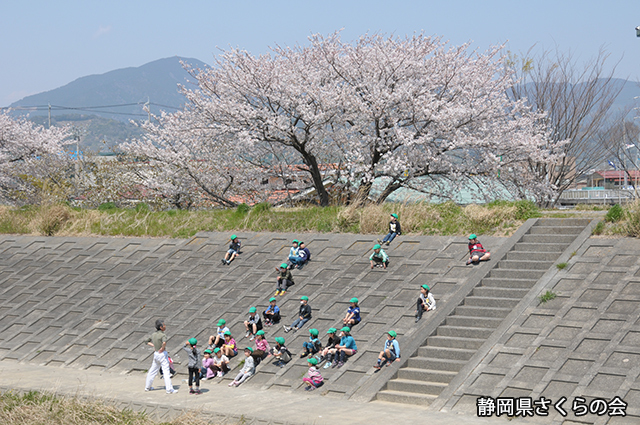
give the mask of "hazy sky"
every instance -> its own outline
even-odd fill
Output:
[[[25,96],[56,88],[85,75],[102,73],[123,67],[138,66],[154,60],[175,55],[196,58],[210,64],[220,48],[239,47],[256,54],[266,52],[269,46],[304,44],[311,33],[327,34],[343,28],[342,39],[352,40],[367,32],[380,32],[401,35],[423,32],[428,35],[438,35],[456,45],[468,42],[482,51],[491,45],[506,43],[509,50],[522,52],[537,44],[538,48],[570,50],[581,60],[589,60],[603,46],[611,55],[611,65],[619,61],[616,76],[640,81],[640,38],[636,37],[635,27],[640,25],[640,0],[555,0],[385,1],[299,1],[178,1],[98,0],[21,1],[0,0],[0,106],[5,106]]]

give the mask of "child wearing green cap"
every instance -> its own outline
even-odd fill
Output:
[[[234,357],[237,353],[237,348],[235,339],[231,335],[231,331],[225,331],[224,335],[225,341],[221,348],[222,353],[229,358]]]
[[[417,323],[422,317],[424,311],[430,311],[436,309],[436,302],[434,297],[430,292],[430,287],[424,283],[420,288],[420,294],[417,302],[416,317],[415,322]]]
[[[395,331],[392,330],[387,333],[387,339],[383,349],[380,353],[376,365],[373,367],[378,370],[384,365],[389,366],[394,361],[400,361],[400,350],[399,345],[396,339],[397,335]]]
[[[317,353],[321,347],[321,343],[318,337],[319,331],[313,328],[309,330],[310,335],[309,337],[309,341],[303,341],[303,351],[300,355],[301,358]]]
[[[360,308],[358,305],[359,299],[354,297],[350,301],[350,306],[347,311],[345,316],[342,321],[344,325],[352,327],[356,325],[361,322],[360,312]]]
[[[310,391],[314,390],[319,387],[323,384],[323,378],[318,369],[318,363],[317,359],[313,358],[309,358],[307,361],[310,367],[309,368],[307,375],[303,378],[303,382],[307,384],[305,388],[306,391]]]
[[[277,288],[274,296],[280,295],[281,296],[285,294],[289,286],[293,286],[295,284],[287,263],[281,263],[280,267],[276,267],[276,271],[278,271],[279,275],[277,278]]]
[[[389,263],[389,257],[382,248],[380,244],[376,244],[373,248],[374,253],[369,257],[371,268],[372,269],[375,267],[382,267],[386,269]]]
[[[229,248],[222,262],[223,265],[228,265],[240,254],[241,242],[236,235],[232,235],[230,239],[230,243]]]
[[[400,223],[398,220],[398,215],[394,213],[391,214],[391,219],[389,223],[389,231],[387,235],[383,239],[381,243],[389,246],[392,241],[393,241],[395,237],[401,234],[401,228]]]
[[[299,258],[298,254],[299,250],[299,241],[295,239],[292,242],[292,246],[289,253],[288,260],[288,267],[290,268],[294,268],[298,264]]]
[[[223,354],[221,348],[215,348],[213,351],[212,361],[209,367],[213,377],[221,377],[229,371],[229,358]]]
[[[339,368],[343,366],[346,361],[347,357],[351,357],[357,353],[357,347],[354,338],[350,334],[351,329],[345,326],[341,330],[342,337],[340,342],[338,346],[336,346],[336,357],[339,361],[331,366]]]
[[[341,338],[338,334],[336,328],[331,328],[326,332],[329,336],[327,343],[321,353],[320,362],[326,359],[327,361],[324,366],[325,369],[331,367],[334,360],[335,353],[337,352],[336,346],[340,345]]]
[[[486,261],[490,259],[490,252],[487,251],[477,239],[477,237],[474,233],[469,236],[468,250],[469,248],[469,258],[466,263],[466,265],[472,264],[472,263],[476,264],[482,261]]]
[[[246,331],[245,338],[250,336],[250,340],[253,341],[257,332],[263,328],[262,322],[260,316],[256,313],[257,311],[256,307],[251,307],[249,310],[249,316],[248,320],[244,321]]]
[[[253,353],[254,359],[258,360],[262,360],[267,357],[267,356],[270,351],[270,347],[266,339],[264,330],[259,330],[256,334],[255,342],[256,348]],[[256,365],[260,362],[257,360]]]
[[[229,329],[226,325],[226,321],[224,319],[220,319],[217,323],[217,327],[216,334],[209,337],[208,345],[209,344],[208,348],[212,349],[216,347],[221,347],[224,343],[225,339],[224,336],[225,332],[229,331]]]
[[[255,365],[254,360],[252,356],[253,350],[251,347],[247,347],[244,349],[245,359],[243,367],[239,372],[234,381],[229,384],[229,387],[236,387],[243,383],[247,379],[253,375],[255,371]]]
[[[280,313],[280,309],[277,305],[277,300],[274,296],[269,299],[270,306],[263,312],[263,316],[265,320],[265,326],[268,327],[272,326],[274,324],[278,324],[281,318]]]
[[[191,338],[185,342],[183,348],[188,354],[188,374],[189,372],[188,384],[190,389],[189,394],[201,394],[199,387],[200,379],[200,372],[199,365],[202,361],[202,356],[200,351],[197,347],[197,338]],[[195,380],[195,391],[193,388],[193,384]]]
[[[215,377],[215,373],[211,369],[212,364],[213,366],[212,350],[208,348],[204,350],[204,357],[202,361],[202,367],[200,371],[200,376],[201,380],[206,380]]]
[[[276,337],[275,340],[276,344],[274,348],[272,348],[271,353],[276,359],[274,364],[282,368],[287,363],[291,360],[292,356],[288,349],[285,345],[285,339],[282,337]]]
[[[308,303],[309,298],[306,296],[302,296],[300,299],[299,317],[293,322],[291,326],[284,326],[284,331],[287,332],[293,330],[294,332],[298,330],[307,322],[312,318],[311,314],[312,310]]]

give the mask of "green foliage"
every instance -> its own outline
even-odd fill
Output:
[[[614,204],[609,210],[605,216],[605,220],[606,222],[615,223],[620,221],[623,217],[624,213],[623,208],[618,204]]]
[[[242,203],[238,205],[236,209],[236,212],[241,215],[247,214],[250,210],[251,209],[250,206],[245,203]]]
[[[593,229],[592,232],[593,235],[602,235],[605,229],[605,224],[603,221],[599,221]]]
[[[150,209],[149,205],[143,202],[136,204],[135,209],[136,212],[149,212],[150,210]]]
[[[270,210],[271,208],[271,204],[267,202],[262,202],[255,205],[254,206],[252,212],[255,214],[259,214]]]
[[[113,202],[105,202],[107,203],[103,203],[98,206],[98,211],[112,211],[117,209],[117,207],[115,203]]]
[[[551,291],[552,290],[547,290],[546,292],[538,297],[540,304],[545,303],[554,299],[557,297],[557,294]]]
[[[532,218],[540,217],[541,215],[539,210],[535,203],[531,201],[525,200],[515,201],[516,211],[515,218],[518,220],[526,220]]]
[[[562,270],[566,268],[568,265],[568,263],[566,262],[562,262],[557,264],[556,265],[556,266],[558,270]]]

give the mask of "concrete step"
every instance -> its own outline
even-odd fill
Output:
[[[455,308],[455,314],[460,316],[479,317],[505,318],[513,309],[507,308],[483,307],[460,305]]]
[[[528,289],[534,286],[538,279],[515,279],[497,278],[489,277],[487,278],[483,278],[481,282],[481,286],[488,287],[513,288],[521,288]]]
[[[462,327],[477,328],[494,329],[498,327],[502,321],[502,318],[482,317],[477,317],[463,316],[454,315],[446,317],[445,326]]]
[[[567,218],[540,218],[534,226],[534,227],[541,226],[564,227],[571,226],[579,226],[586,227],[589,223],[591,219]]]
[[[425,406],[429,405],[438,397],[435,395],[408,393],[399,391],[383,390],[385,391],[378,392],[376,396],[376,400],[398,403]]]
[[[498,268],[503,269],[515,269],[538,270],[547,270],[553,265],[553,261],[522,260],[503,260],[498,263]]]
[[[418,356],[428,358],[438,358],[454,360],[469,360],[475,353],[477,349],[470,349],[454,348],[430,346],[423,346],[418,349]],[[419,367],[417,366],[409,365],[412,367]],[[433,369],[435,367],[431,366],[429,368]]]
[[[427,346],[451,348],[462,349],[477,350],[485,341],[485,339],[475,338],[452,337],[450,336],[432,336],[426,339]]]
[[[522,237],[521,242],[530,243],[539,243],[562,244],[569,244],[575,240],[575,235],[551,234],[547,235],[539,234],[526,234]]]
[[[566,248],[569,244],[545,243],[544,244],[540,243],[519,242],[514,245],[514,251],[525,252],[551,252],[562,253]]]
[[[444,371],[457,372],[466,364],[468,359],[433,358],[419,356],[417,357],[411,357],[407,363],[408,368],[422,369],[427,370],[439,370]],[[442,355],[445,350],[440,350],[437,354]],[[434,352],[434,349],[430,350]]]
[[[497,268],[490,271],[490,277],[498,278],[519,279],[538,279],[547,271],[544,270],[504,269]]]
[[[408,368],[402,368],[398,370],[398,378],[401,379],[429,382],[433,382],[448,383],[457,375],[457,371],[436,370],[412,368],[406,367]]]
[[[529,231],[530,234],[564,234],[577,235],[583,230],[585,226],[542,226],[534,225]]]
[[[442,336],[465,338],[479,338],[486,339],[492,334],[494,329],[490,329],[478,327],[468,327],[458,326],[442,325],[437,328],[437,335]]]
[[[473,289],[472,294],[473,296],[489,298],[499,298],[520,299],[526,295],[529,291],[529,289],[517,288],[500,288],[480,286]]]
[[[559,254],[554,252],[525,252],[511,251],[506,254],[506,260],[513,261],[519,261],[517,260],[526,261],[548,261],[552,263],[558,258]]]
[[[514,308],[521,300],[521,298],[501,298],[489,297],[473,296],[469,296],[464,299],[464,304],[470,306],[491,307]]]
[[[425,382],[413,380],[399,379],[392,379],[387,384],[387,389],[391,391],[397,391],[411,393],[424,394],[439,395],[443,389],[447,387],[448,383],[432,382]]]

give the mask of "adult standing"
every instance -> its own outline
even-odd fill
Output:
[[[166,350],[166,344],[167,338],[165,333],[166,327],[165,322],[159,319],[155,322],[156,331],[147,340],[147,345],[154,347],[153,361],[151,367],[148,372],[146,379],[145,391],[149,391],[153,390],[152,384],[154,379],[161,368],[162,368],[165,384],[165,388],[168,395],[179,392],[173,388],[170,375],[170,367],[168,358],[168,354]]]

